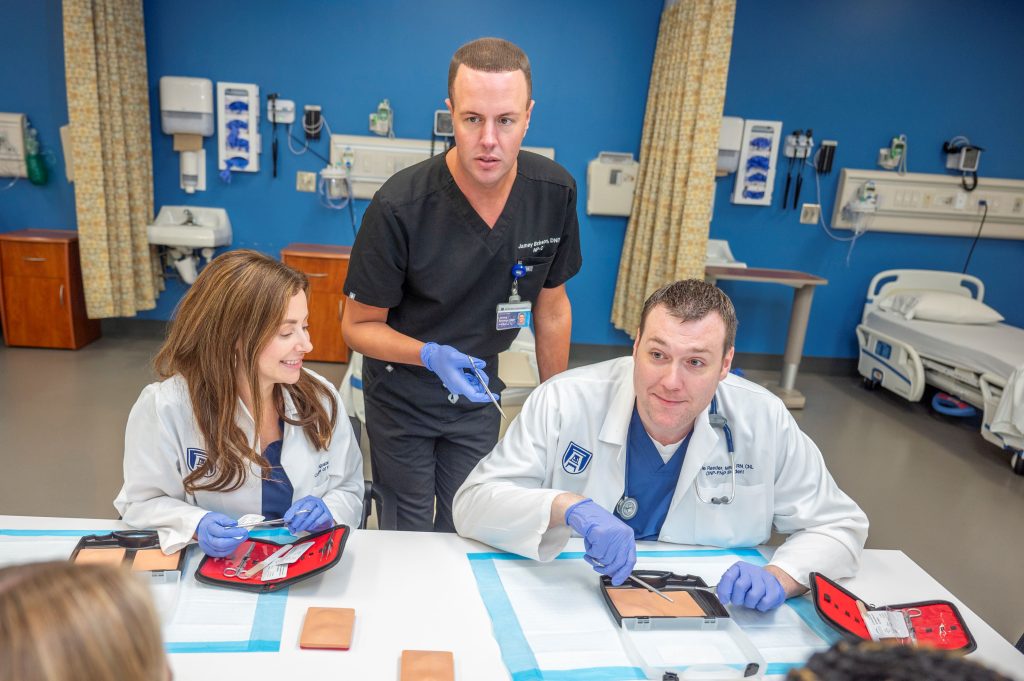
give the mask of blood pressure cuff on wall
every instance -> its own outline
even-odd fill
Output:
[[[976,643],[954,603],[937,600],[881,606],[868,604],[823,575],[812,571],[810,578],[812,597],[817,612],[822,619],[849,640],[869,640],[895,642],[905,645],[925,645],[943,650],[969,653],[976,649]]]

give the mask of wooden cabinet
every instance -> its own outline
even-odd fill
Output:
[[[330,362],[347,362],[349,351],[342,336],[341,319],[346,299],[343,290],[348,269],[351,247],[295,243],[282,250],[282,261],[292,267],[305,273],[309,280],[309,292],[308,297],[310,333],[313,351],[305,356],[308,360]]]
[[[5,343],[10,346],[77,349],[100,337],[100,321],[87,318],[79,256],[77,232],[68,230],[27,229],[0,234],[0,315]]]

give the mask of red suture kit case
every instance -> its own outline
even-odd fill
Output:
[[[232,555],[222,558],[204,556],[195,573],[196,579],[202,583],[253,592],[272,592],[292,585],[321,573],[337,564],[341,557],[351,529],[346,525],[337,525],[332,528],[287,542],[296,545],[306,542],[315,542],[298,561],[288,566],[286,575],[280,578],[262,582],[262,572],[256,574],[246,581],[237,576],[230,577],[223,575],[226,568],[235,567],[250,546],[255,545],[246,565],[247,570],[253,567],[285,545],[266,540],[252,538],[241,544]]]
[[[887,638],[882,640],[898,640],[907,645],[925,645],[944,650],[968,653],[975,650],[976,642],[955,605],[947,601],[934,600],[876,607],[868,604],[820,573],[812,572],[810,578],[813,600],[819,616],[829,625],[851,640],[872,640],[872,636],[864,619],[864,613],[884,611],[901,613],[911,635],[910,639],[893,639]]]

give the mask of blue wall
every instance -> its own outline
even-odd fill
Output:
[[[909,138],[909,171],[945,173],[941,142],[960,133],[986,149],[980,164],[983,176],[1024,179],[1024,132],[1021,128],[1024,95],[1024,46],[1019,28],[1024,24],[1024,3],[1009,0],[966,3],[955,0],[868,0],[833,2],[815,0],[739,1],[725,106],[726,115],[783,121],[784,130],[813,128],[817,139],[839,140],[834,172],[822,182],[822,205],[826,221],[830,220],[840,167],[875,169],[878,150],[901,132]],[[785,164],[776,178],[775,207],[733,206],[729,201],[735,178],[719,178],[711,236],[728,239],[737,258],[753,265],[803,270],[828,278],[829,284],[816,291],[804,354],[846,358],[857,355],[853,329],[860,320],[865,289],[874,274],[886,268],[961,269],[972,239],[870,232],[858,241],[847,266],[847,244],[832,242],[818,226],[799,224],[797,211],[778,209],[785,181]],[[722,282],[736,304],[740,322],[739,351],[780,353],[783,349],[792,290],[776,286]],[[981,239],[968,270],[986,282],[986,300],[1015,324],[1024,326],[1024,287],[1019,276],[1024,259],[1024,241]],[[814,187],[805,180],[800,202],[814,202]]]
[[[0,192],[0,232],[29,228],[74,229],[76,225],[73,188],[66,180],[58,127],[67,123],[67,103],[64,74],[62,24],[60,3],[55,0],[28,3],[21,0],[0,0],[0,24],[3,36],[0,45],[0,112],[25,113],[39,133],[40,142],[49,170],[49,182],[42,186],[34,186],[24,178],[18,180],[10,189]],[[0,178],[0,191],[8,185],[12,178]]]
[[[366,116],[383,96],[395,106],[397,135],[426,138],[433,109],[443,106],[447,62],[456,46],[479,35],[497,34],[522,44],[533,61],[537,105],[527,144],[555,147],[557,158],[580,182],[580,215],[585,266],[568,286],[574,307],[574,342],[613,344],[629,342],[608,323],[625,219],[585,216],[585,164],[601,150],[637,151],[662,0],[637,3],[527,0],[514,6],[454,0],[431,3],[305,0],[284,3],[267,0],[244,3],[149,0],[144,5],[151,96],[156,203],[224,206],[232,217],[236,245],[276,253],[290,241],[351,244],[349,217],[320,207],[315,196],[294,191],[295,171],[319,171],[320,160],[281,152],[278,180],[269,175],[269,125],[263,120],[264,152],[260,174],[237,174],[229,187],[217,180],[214,143],[207,139],[209,191],[188,197],[177,186],[178,161],[169,137],[159,132],[157,82],[163,74],[259,83],[263,97],[273,91],[302,104],[320,103],[335,133],[366,134]],[[911,171],[942,172],[941,140],[963,133],[985,148],[981,176],[1024,178],[1013,160],[1023,155],[1024,137],[1018,123],[1024,104],[1024,50],[1017,28],[1024,23],[1024,3],[992,0],[969,7],[955,0],[852,1],[823,3],[812,0],[739,0],[725,114],[784,121],[784,129],[814,127],[817,137],[839,140],[836,167],[873,168],[877,150],[898,132],[909,135]],[[733,178],[720,179],[711,236],[729,239],[738,258],[754,265],[798,269],[825,276],[830,284],[817,291],[806,346],[807,356],[854,357],[853,331],[867,284],[874,272],[893,266],[959,270],[970,239],[869,233],[857,244],[848,267],[846,245],[831,242],[818,227],[798,224],[796,212],[729,204]],[[59,0],[0,0],[6,38],[0,45],[0,63],[18,66],[0,70],[0,110],[28,112],[53,156],[49,185],[35,188],[23,180],[0,196],[0,232],[25,227],[75,227],[72,186],[65,182],[57,127],[67,121]],[[740,351],[779,353],[783,347],[791,297],[789,288],[724,282],[740,310]],[[1024,299],[1018,277],[1024,242],[981,240],[970,269],[986,281],[988,301],[1015,324],[1024,325]],[[173,281],[155,310],[140,316],[167,319],[182,291]],[[830,217],[838,172],[823,181],[822,206]],[[801,201],[812,200],[807,183]],[[779,197],[785,177],[777,177]],[[357,201],[357,218],[366,205]]]
[[[385,96],[394,107],[397,136],[428,139],[434,110],[445,106],[448,61],[459,44],[484,35],[499,35],[520,44],[531,58],[536,104],[526,144],[555,147],[557,159],[585,186],[586,164],[602,150],[638,151],[646,94],[662,4],[660,0],[628,4],[610,0],[571,3],[528,0],[513,5],[455,0],[416,3],[397,0],[334,2],[311,0],[286,3],[270,0],[242,4],[193,0],[174,2],[149,0],[145,4],[147,51],[153,115],[156,204],[193,204],[225,207],[233,223],[234,246],[256,248],[273,254],[292,241],[349,244],[354,240],[348,213],[322,208],[315,195],[295,192],[295,171],[318,171],[324,164],[310,154],[294,157],[284,147],[284,131],[280,128],[279,178],[272,180],[270,170],[270,127],[262,114],[263,151],[259,174],[237,173],[229,187],[217,179],[215,144],[207,139],[208,191],[187,197],[177,186],[178,159],[170,137],[159,132],[157,81],[166,74],[259,84],[262,98],[273,91],[301,106],[319,103],[334,133],[367,134],[367,116]],[[586,218],[584,193],[580,194],[580,215],[585,267],[569,284],[575,314],[573,338],[576,342],[615,343],[627,338],[609,325],[612,295],[626,219]],[[167,319],[180,292],[176,285],[161,297],[158,308],[146,316]],[[326,139],[312,147],[327,156]],[[357,220],[368,202],[357,202]],[[242,55],[237,46],[252,48]]]

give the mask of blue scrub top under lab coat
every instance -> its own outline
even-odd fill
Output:
[[[293,486],[281,465],[282,445],[282,439],[266,445],[262,455],[269,461],[270,467],[269,477],[262,480],[262,503],[261,514],[268,520],[280,519],[291,506],[294,493]],[[284,425],[282,421],[281,428],[283,433]]]
[[[631,520],[622,519],[634,532],[636,540],[657,540],[667,515],[678,480],[690,437],[689,433],[666,464],[642,423],[635,405],[628,432],[627,451],[626,495],[636,500],[638,505],[638,512]]]

